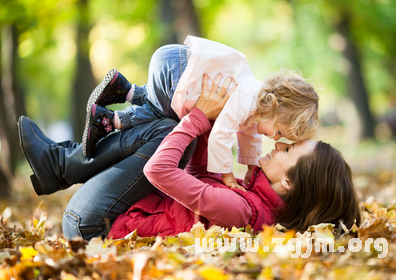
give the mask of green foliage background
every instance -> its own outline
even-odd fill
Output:
[[[357,117],[348,95],[347,82],[350,66],[342,54],[345,41],[336,29],[342,15],[348,15],[352,39],[356,45],[365,85],[368,90],[371,110],[379,124],[383,121],[383,115],[395,112],[396,102],[396,16],[396,0],[333,0],[290,0],[286,1],[272,0],[192,0],[202,36],[231,46],[245,53],[254,74],[261,80],[281,68],[298,69],[320,89],[320,116],[324,127],[332,126],[331,130],[321,130],[316,136],[340,147],[350,141],[357,143]],[[18,75],[25,98],[26,114],[45,128],[57,121],[70,121],[72,83],[76,68],[76,25],[78,10],[78,0],[3,0],[0,5],[0,26],[16,25],[20,32],[18,39]],[[148,66],[152,53],[167,40],[168,29],[173,28],[163,20],[163,0],[112,0],[89,1],[89,16],[85,19],[92,27],[89,37],[91,62],[95,77],[98,83],[110,68],[116,68],[132,82],[141,85],[146,82]],[[379,141],[392,141],[388,126],[381,126],[376,131]],[[331,121],[332,116],[339,120]]]
[[[392,1],[370,1],[366,0],[338,1],[294,1],[224,0],[220,1],[202,0],[194,0],[194,5],[200,21],[203,36],[229,45],[245,53],[256,76],[263,80],[268,74],[281,68],[300,69],[305,77],[310,77],[325,89],[322,96],[323,102],[328,101],[334,103],[337,99],[346,95],[344,84],[345,65],[337,45],[337,34],[334,26],[339,14],[344,11],[350,13],[352,18],[351,27],[362,56],[364,76],[371,93],[372,109],[378,114],[386,111],[395,89],[396,23],[396,3]],[[75,67],[74,62],[75,49],[74,40],[74,28],[76,13],[76,1],[71,0],[19,1],[2,1],[1,18],[3,24],[16,23],[23,31],[19,38],[20,45],[18,51],[21,61],[21,76],[25,82],[23,86],[28,96],[27,108],[32,117],[41,117],[52,121],[61,118],[67,118],[67,106],[59,106],[67,101],[70,90],[70,80]],[[89,38],[92,44],[91,55],[95,75],[99,81],[109,67],[116,67],[127,74],[131,80],[139,84],[145,83],[148,64],[151,54],[161,43],[162,39],[161,35],[166,27],[161,24],[160,1],[147,0],[133,1],[108,1],[98,0],[89,2],[90,22],[94,26]],[[47,104],[57,109],[49,110],[41,110],[42,106]]]

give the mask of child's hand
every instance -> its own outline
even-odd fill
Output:
[[[234,176],[233,173],[225,173],[227,174],[222,174],[223,183],[227,186],[233,189],[235,188],[241,190],[246,191],[245,188],[239,185]]]
[[[245,177],[243,183],[246,187],[249,183],[250,184],[254,168],[257,166],[255,165],[248,165],[248,169],[245,175]]]

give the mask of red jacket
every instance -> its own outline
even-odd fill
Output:
[[[229,188],[223,184],[221,175],[206,172],[207,149],[207,141],[211,126],[204,114],[200,110],[195,108],[186,116],[182,120],[178,125],[163,141],[153,156],[145,166],[144,173],[148,179],[157,189],[143,199],[132,205],[128,211],[122,214],[114,221],[109,236],[116,238],[121,238],[136,229],[139,236],[166,236],[173,235],[190,230],[194,223],[201,221],[207,228],[214,224],[222,227],[231,228],[232,226],[243,227],[250,224],[254,230],[261,230],[263,224],[272,224],[276,222],[277,210],[282,204],[281,198],[273,191],[267,178],[260,168],[256,167],[250,184],[246,187],[247,191],[235,190]],[[179,169],[178,165],[184,151],[191,141],[200,134],[197,147],[186,171]]]

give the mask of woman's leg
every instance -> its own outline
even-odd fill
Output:
[[[67,240],[76,236],[80,236],[87,240],[93,237],[99,236],[106,237],[110,229],[112,223],[118,215],[128,210],[132,204],[148,195],[154,188],[148,181],[143,173],[143,168],[146,163],[153,154],[163,139],[173,128],[178,123],[169,119],[164,119],[138,125],[131,129],[122,131],[121,139],[122,153],[133,154],[96,175],[86,182],[74,195],[68,204],[63,217],[63,231]],[[180,166],[184,169],[195,147],[196,142],[193,142],[185,153],[184,158],[180,161]]]
[[[34,173],[31,177],[32,184],[35,190],[38,195],[47,195],[63,189],[65,189],[76,183],[83,183],[99,172],[131,155],[133,151],[129,154],[121,144],[121,133],[113,133],[98,143],[97,149],[93,158],[88,158],[84,156],[81,144],[68,141],[61,143],[57,143],[46,137],[37,125],[31,120],[25,116],[21,116],[18,121],[18,129],[21,148]]]

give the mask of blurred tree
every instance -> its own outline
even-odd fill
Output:
[[[307,63],[305,58],[309,56],[311,60],[315,59],[313,52],[321,49],[320,41],[330,44],[331,48],[341,53],[344,58],[343,60],[338,59],[335,55],[330,56],[336,59],[330,62],[330,66],[323,63],[325,58],[329,56],[329,46],[325,46],[324,52],[318,54],[316,60],[310,62],[312,67],[323,64],[326,71],[334,71],[329,77],[337,86],[342,95],[352,100],[358,114],[358,119],[361,128],[360,135],[361,138],[369,138],[374,136],[375,121],[370,106],[369,91],[367,87],[364,70],[361,65],[366,58],[361,55],[360,51],[359,40],[354,29],[361,27],[355,25],[351,26],[351,17],[355,17],[359,4],[355,3],[349,3],[339,0],[331,2],[327,1],[311,1],[289,0],[293,9],[293,18],[295,22],[296,48],[305,53],[302,59],[298,59],[299,65],[303,65]],[[299,18],[307,17],[306,24],[322,26],[322,34],[317,34],[314,40],[308,41],[306,38],[302,39],[307,32],[307,25],[303,29]],[[343,77],[340,81],[337,81],[337,72],[341,72]],[[337,64],[341,66],[342,70],[337,70]],[[307,11],[311,9],[311,13],[307,15]],[[336,63],[341,60],[344,63]],[[323,28],[327,25],[327,30]],[[294,53],[298,53],[295,49]]]
[[[75,75],[73,86],[72,105],[71,112],[74,140],[80,141],[84,129],[85,123],[84,121],[86,117],[86,104],[90,94],[96,85],[89,56],[90,47],[89,38],[91,27],[89,16],[89,9],[88,0],[78,0],[76,4],[77,6],[77,17],[76,21],[77,31],[76,43],[77,47]]]
[[[18,37],[19,33],[18,28],[14,25],[8,25],[1,28],[1,38],[0,42],[1,48],[1,64],[0,79],[1,83],[0,98],[0,116],[2,121],[0,123],[0,131],[2,151],[1,156],[5,158],[1,160],[0,166],[3,183],[0,187],[0,194],[7,195],[10,186],[9,174],[15,174],[18,161],[23,157],[20,150],[16,122],[17,124],[17,116],[24,114],[24,106],[21,91],[19,86],[22,82],[18,80],[18,57],[17,53],[18,45]]]
[[[3,155],[6,153],[0,153],[0,196],[3,197],[8,196],[10,187],[11,178],[10,178],[7,166],[4,162]],[[2,67],[0,67],[0,119],[5,121],[7,118],[5,101],[5,96],[4,91],[2,85]],[[7,132],[8,127],[4,121],[0,121],[0,142],[3,146],[8,145]],[[0,66],[1,66],[3,61],[2,56],[2,31],[0,27]]]
[[[45,106],[47,99],[43,93],[48,92],[39,84],[44,80],[53,85],[53,80],[50,74],[51,70],[46,59],[39,55],[48,55],[46,47],[50,45],[54,24],[58,19],[53,11],[58,11],[59,0],[53,0],[39,3],[31,0],[23,1],[15,1],[5,0],[1,2],[0,17],[0,25],[1,35],[0,39],[1,53],[0,59],[1,63],[0,79],[1,83],[0,98],[0,131],[1,143],[0,166],[0,193],[6,193],[5,191],[10,185],[10,178],[15,174],[18,162],[23,158],[19,145],[17,126],[17,118],[21,115],[25,115],[26,90],[36,89],[37,98],[43,107],[39,108],[40,112],[51,112],[52,106]],[[29,108],[33,104],[29,103]]]
[[[201,36],[201,33],[199,23],[192,0],[161,0],[161,13],[163,22],[165,26],[166,31],[163,37],[164,44],[168,44],[177,43],[182,44],[184,41],[187,35]]]
[[[344,58],[349,62],[348,77],[347,75],[348,92],[355,105],[358,114],[362,129],[361,134],[361,138],[367,138],[374,137],[375,122],[370,109],[368,92],[363,76],[361,66],[361,57],[350,30],[349,22],[350,20],[348,12],[341,12],[340,20],[337,25],[338,32],[345,38],[345,46],[343,49]]]

